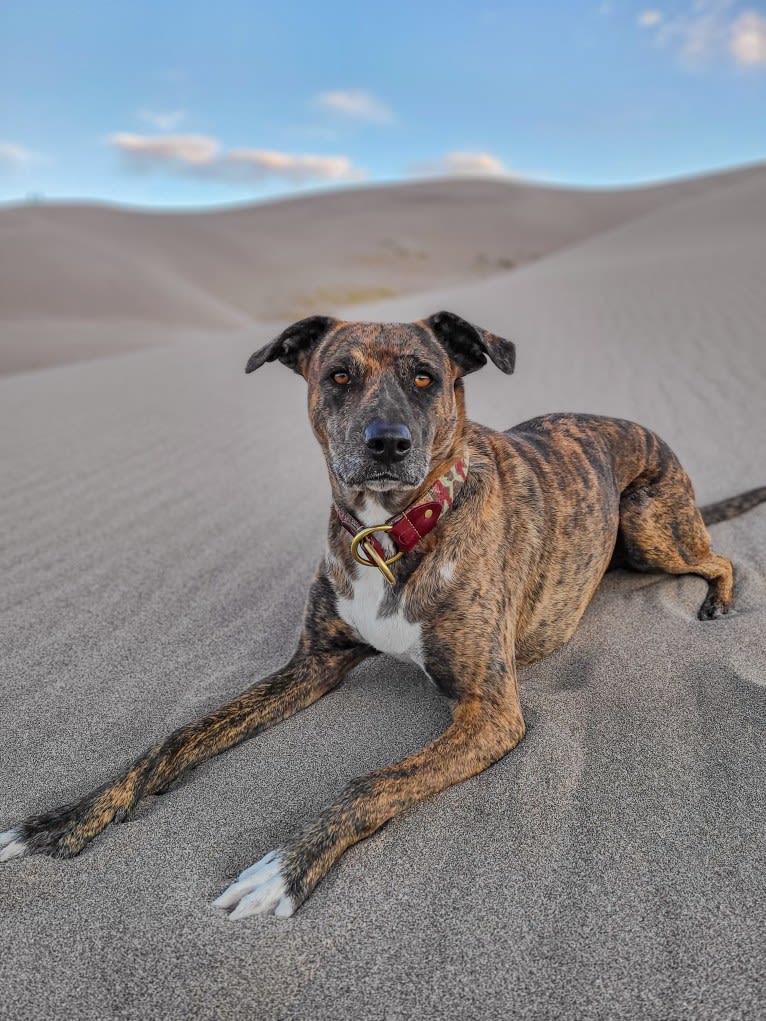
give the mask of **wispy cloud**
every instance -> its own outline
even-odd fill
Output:
[[[0,169],[13,170],[18,169],[31,161],[33,157],[32,153],[24,147],[15,143],[0,141]]]
[[[662,18],[652,24],[643,24],[643,28],[653,28],[656,33],[655,37],[661,45],[671,47],[677,51],[683,63],[690,64],[699,64],[711,56],[721,45],[727,35],[730,12],[733,0],[694,0],[685,12],[666,18]]]
[[[139,119],[158,130],[167,131],[171,131],[180,125],[186,118],[186,111],[182,110],[162,111],[158,111],[147,109],[143,109],[138,112]]]
[[[355,167],[349,158],[344,156],[299,155],[267,150],[240,149],[229,151],[224,158],[224,163],[229,169],[238,168],[247,176],[253,175],[259,178],[274,176],[298,183],[314,180],[341,181],[363,180],[366,175],[361,169]]]
[[[327,156],[306,154],[294,154],[262,149],[241,148],[224,151],[216,138],[199,135],[179,135],[147,136],[125,133],[115,133],[107,139],[122,155],[129,170],[140,172],[162,169],[234,182],[260,182],[270,178],[276,178],[298,184],[314,181],[352,181],[364,179],[365,175],[348,157],[340,155]]]
[[[653,9],[649,9],[641,12],[637,18],[637,24],[643,28],[650,28],[659,25],[663,19],[663,15],[659,10]]]
[[[730,42],[730,50],[734,58],[739,64],[750,67],[761,66],[766,66],[766,18],[753,11],[746,11],[735,20],[732,26]]]
[[[500,159],[487,152],[476,152],[454,151],[446,154],[436,161],[413,164],[410,168],[411,173],[421,175],[480,176],[509,176],[509,172]]]
[[[132,163],[139,169],[146,169],[155,166],[175,165],[189,167],[211,165],[217,158],[220,147],[218,140],[207,136],[197,135],[174,135],[150,136],[127,133],[116,133],[109,136],[109,142],[114,146]]]
[[[328,91],[318,94],[314,100],[314,104],[321,109],[350,118],[377,123],[392,123],[395,119],[393,112],[386,104],[368,92],[360,90],[350,90],[346,91]]]
[[[676,49],[682,62],[689,66],[699,66],[715,59],[733,59],[737,64],[747,67],[766,67],[766,18],[755,11],[748,9],[737,13],[735,0],[693,0],[685,12],[667,18],[658,10],[645,10],[637,19],[638,26],[652,31],[658,43]]]

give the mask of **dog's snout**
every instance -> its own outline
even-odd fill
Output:
[[[364,431],[364,440],[365,444],[375,459],[390,463],[403,460],[409,452],[412,446],[412,440],[409,428],[403,424],[385,422],[381,420],[374,420],[367,425]]]

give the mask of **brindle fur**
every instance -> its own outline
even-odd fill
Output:
[[[399,614],[421,627],[424,668],[454,705],[452,723],[439,738],[400,762],[350,782],[336,801],[279,848],[287,890],[297,907],[346,849],[413,804],[487,768],[511,750],[525,735],[516,670],[548,654],[571,638],[606,569],[618,563],[640,570],[702,575],[710,588],[698,615],[705,620],[727,612],[732,602],[733,575],[730,561],[714,553],[689,479],[669,447],[650,430],[624,420],[560,413],[533,419],[503,433],[466,421],[463,376],[491,359],[506,372],[514,370],[513,344],[444,312],[415,324],[357,324],[316,317],[295,324],[250,359],[248,371],[278,359],[308,379],[309,417],[325,455],[335,501],[356,513],[370,494],[363,477],[374,478],[359,449],[360,429],[373,417],[407,422],[413,437],[413,456],[399,470],[400,485],[374,494],[389,515],[403,509],[467,449],[471,457],[468,478],[438,528],[393,567],[397,585],[386,590],[379,616]],[[182,728],[146,752],[114,782],[72,804],[25,820],[11,832],[26,843],[24,853],[74,856],[112,821],[128,817],[142,798],[163,791],[189,769],[308,706],[339,683],[352,668],[376,651],[339,617],[338,598],[351,599],[361,567],[351,558],[349,537],[331,511],[326,554],[311,588],[299,647],[287,665],[214,712]],[[710,523],[733,516],[766,499],[766,487],[705,510]],[[436,381],[422,394],[410,385],[413,375],[426,368]],[[341,368],[352,376],[350,389],[332,386],[331,375]]]

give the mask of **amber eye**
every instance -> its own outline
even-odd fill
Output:
[[[432,378],[429,374],[425,373],[418,373],[415,378],[415,384],[419,389],[424,389],[430,386],[433,382]]]
[[[333,380],[336,384],[344,386],[349,384],[350,380],[350,377],[348,373],[343,371],[338,371],[333,374]]]

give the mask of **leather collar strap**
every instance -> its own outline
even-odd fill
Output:
[[[357,562],[366,566],[377,567],[391,584],[395,584],[395,579],[388,566],[410,551],[437,525],[442,514],[451,508],[458,491],[466,480],[470,461],[467,449],[462,458],[455,462],[449,470],[437,479],[425,493],[403,511],[391,517],[382,525],[366,527],[351,514],[335,504],[335,509],[342,526],[353,536],[352,551]],[[385,532],[397,551],[390,557],[379,540],[375,538],[374,532]],[[360,543],[367,557],[363,557],[358,550]]]

